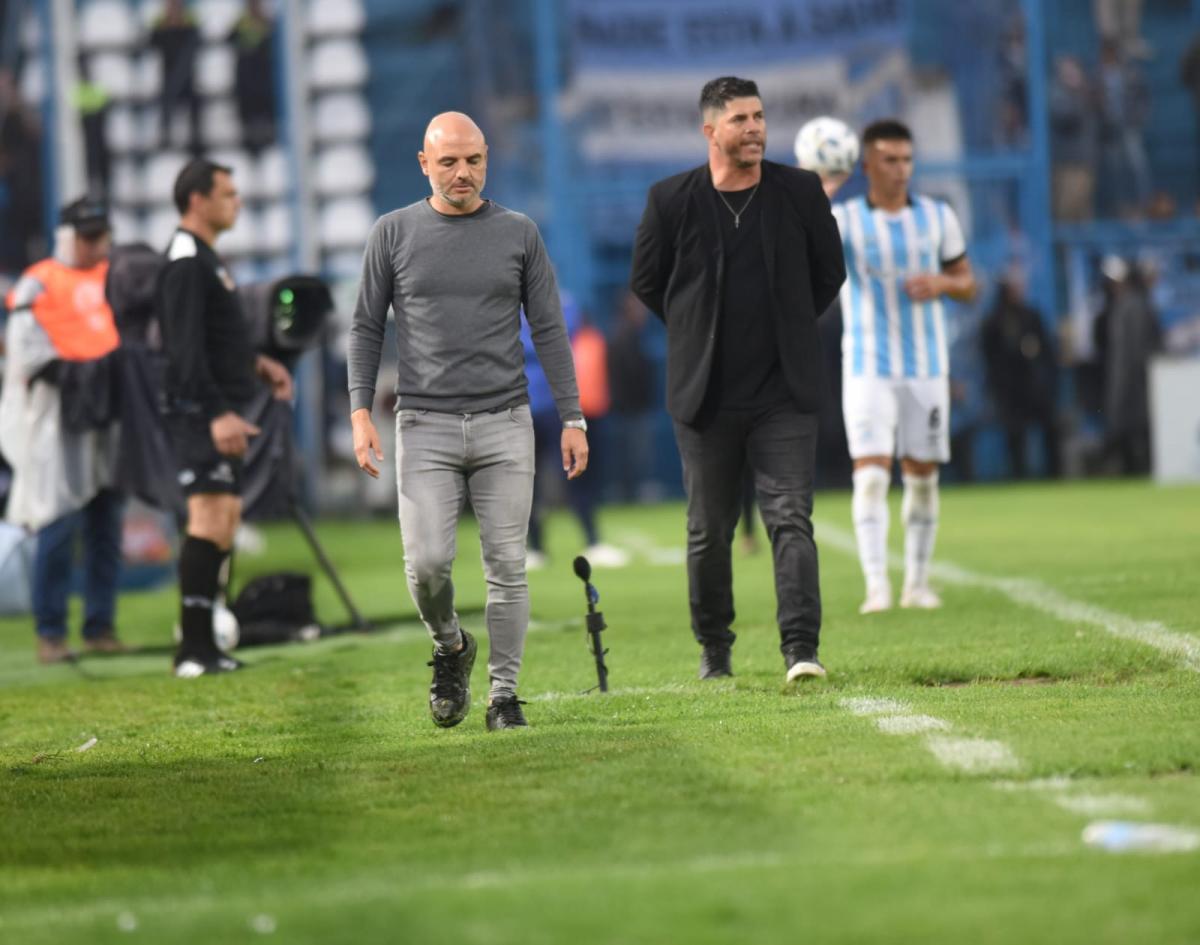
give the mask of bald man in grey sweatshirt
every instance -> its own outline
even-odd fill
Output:
[[[375,477],[383,454],[371,414],[388,309],[394,310],[398,352],[396,454],[400,522],[409,590],[434,643],[430,708],[434,723],[447,728],[461,723],[470,708],[470,675],[477,649],[475,638],[459,625],[451,580],[457,522],[468,496],[479,524],[487,592],[486,622],[490,640],[488,730],[525,727],[517,685],[529,615],[525,552],[534,476],[534,443],[519,329],[523,308],[564,425],[561,442],[564,472],[573,479],[587,468],[588,448],[571,353],[555,277],[536,225],[525,216],[482,198],[488,150],[481,131],[466,115],[446,112],[431,121],[418,161],[431,184],[432,197],[381,217],[369,235],[347,352],[355,454],[361,468]]]

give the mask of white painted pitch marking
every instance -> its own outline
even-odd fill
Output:
[[[615,533],[614,537],[617,542],[633,551],[641,558],[654,565],[677,566],[686,562],[686,548],[679,546],[658,546],[650,536],[644,532],[633,529],[627,529]]]
[[[1151,811],[1151,805],[1145,799],[1129,795],[1113,794],[1081,794],[1075,795],[1059,793],[1052,797],[1053,803],[1067,811],[1089,817],[1099,817],[1123,815],[1146,815]]]
[[[1028,781],[997,781],[992,784],[997,790],[1016,791],[1058,791],[1070,789],[1075,783],[1070,778],[1063,776],[1053,776],[1055,777],[1033,779]]]
[[[944,767],[970,773],[981,773],[1011,771],[1019,768],[1020,763],[1013,751],[1003,742],[979,738],[955,737],[944,735],[930,735],[925,741],[926,747]],[[906,735],[949,731],[952,727],[949,722],[931,716],[913,713],[908,705],[897,700],[873,697],[858,697],[839,700],[841,706],[859,716],[874,716],[876,724],[881,732],[892,735]]]
[[[907,713],[910,708],[904,703],[890,698],[870,697],[854,697],[840,700],[840,705],[855,715],[860,716],[889,715]]]
[[[1115,637],[1140,643],[1177,658],[1189,670],[1200,673],[1200,638],[1176,631],[1157,621],[1140,621],[1095,605],[1073,599],[1032,579],[994,577],[977,573],[952,563],[943,561],[931,564],[931,573],[945,583],[982,588],[1002,593],[1015,602],[1040,610],[1068,623],[1094,626]],[[856,556],[857,548],[854,536],[846,530],[822,522],[818,527],[819,544]],[[891,555],[888,560],[894,569],[903,568],[903,561],[897,556]]]
[[[897,735],[907,735],[920,734],[933,731],[948,731],[952,726],[944,720],[926,715],[891,715],[876,718],[876,724],[880,731],[886,734]]]
[[[1007,745],[999,741],[980,738],[967,738],[936,735],[926,739],[926,746],[944,766],[968,773],[981,773],[1010,771],[1019,767],[1019,760]]]
[[[545,702],[566,701],[606,696],[636,696],[681,695],[687,694],[702,695],[715,692],[732,692],[735,687],[731,684],[720,684],[700,686],[677,683],[654,687],[629,687],[612,689],[605,695],[596,690],[580,691],[549,691],[531,695],[528,701],[535,702]]]

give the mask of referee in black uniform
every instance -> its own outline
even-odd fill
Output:
[[[179,559],[182,639],[174,659],[174,674],[181,679],[234,670],[243,665],[217,647],[213,634],[213,608],[241,514],[240,473],[249,438],[260,431],[240,414],[262,380],[269,384],[278,399],[292,398],[292,377],[281,363],[254,352],[233,279],[212,246],[218,235],[234,226],[241,203],[229,169],[199,157],[184,166],[174,185],[174,201],[182,219],[167,249],[167,262],[160,275],[156,299],[167,360],[165,387],[167,409],[182,489],[187,498],[187,528]]]

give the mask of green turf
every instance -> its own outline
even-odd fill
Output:
[[[609,509],[602,520],[610,540],[640,549],[632,568],[595,574],[607,620],[613,693],[581,695],[595,680],[581,624],[582,588],[569,570],[579,532],[566,516],[550,521],[551,569],[531,575],[534,620],[522,682],[530,730],[487,734],[480,704],[457,730],[439,731],[427,720],[428,646],[404,587],[394,522],[322,523],[320,533],[365,612],[408,617],[380,634],[246,652],[247,673],[181,682],[166,673],[174,596],[170,589],[122,598],[122,635],[155,651],[52,668],[35,666],[28,620],[0,620],[0,943],[149,942],[427,943],[914,942],[1194,943],[1200,940],[1200,853],[1116,855],[1084,847],[1080,832],[1095,815],[1064,809],[1058,801],[1107,795],[1140,807],[1131,818],[1200,829],[1200,676],[1174,656],[1015,603],[998,590],[946,584],[943,611],[857,616],[861,587],[855,559],[829,542],[822,553],[827,681],[793,692],[783,685],[768,557],[737,557],[736,678],[719,684],[694,681],[697,648],[688,634],[684,569],[665,560],[684,543],[681,507]],[[1200,545],[1200,490],[1104,483],[944,490],[938,557],[985,576],[1030,578],[1075,600],[1200,639],[1195,573]],[[1013,772],[966,774],[939,765],[919,735],[888,735],[841,704],[852,697],[889,697],[952,725],[955,735],[1003,742],[1017,759]],[[483,631],[483,587],[473,526],[463,524],[456,577],[466,626]],[[241,575],[311,565],[295,530],[276,527],[267,557],[240,561]],[[848,495],[818,496],[818,524],[848,531]],[[331,588],[317,581],[318,614],[331,623],[344,619]],[[482,644],[475,693],[486,687]],[[903,538],[893,503],[893,547]]]

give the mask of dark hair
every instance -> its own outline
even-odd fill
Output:
[[[217,173],[232,174],[232,168],[220,165],[205,158],[195,158],[187,163],[180,172],[175,181],[173,195],[175,206],[181,215],[186,214],[190,203],[191,194],[199,194],[206,197],[211,194],[214,184],[214,178]]]
[[[885,140],[890,141],[900,140],[912,142],[913,138],[911,131],[905,124],[895,119],[883,119],[872,122],[864,129],[861,139],[861,146],[863,153],[875,141]]]
[[[711,109],[723,110],[729,101],[736,98],[751,97],[761,97],[757,85],[753,80],[744,79],[732,76],[723,76],[707,82],[702,89],[699,105],[702,113]]]

